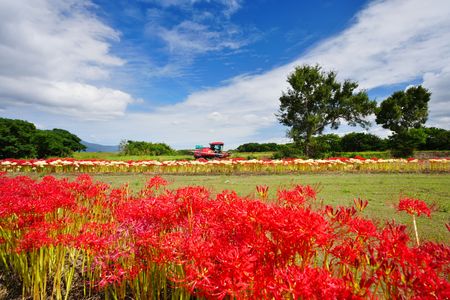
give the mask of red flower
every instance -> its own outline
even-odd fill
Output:
[[[400,199],[397,209],[399,211],[404,211],[411,215],[415,215],[419,216],[422,214],[424,214],[430,217],[431,211],[430,209],[424,201],[418,199],[408,198],[404,198]]]
[[[265,185],[259,185],[257,186],[256,187],[257,193],[261,200],[266,200],[268,196],[268,193],[269,187]]]

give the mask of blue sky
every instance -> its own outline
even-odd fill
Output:
[[[381,101],[393,92],[413,85],[422,84],[432,92],[428,125],[450,129],[450,3],[446,0],[336,1],[214,0],[142,0],[138,1],[78,0],[59,1],[55,0],[0,0],[0,116],[27,120],[44,129],[63,128],[90,142],[114,145],[125,139],[165,142],[176,148],[188,148],[214,140],[223,140],[230,149],[246,142],[285,142],[285,128],[278,124],[275,116],[281,91],[286,89],[286,78],[296,65],[318,63],[326,70],[336,70],[340,79],[357,80],[372,98]],[[336,133],[343,134],[361,129],[343,125]],[[370,132],[383,136],[390,134],[374,124]]]

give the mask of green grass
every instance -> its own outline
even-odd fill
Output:
[[[273,157],[274,152],[232,152],[231,157],[238,157],[248,159],[269,159]]]
[[[128,161],[129,160],[155,160],[159,161],[174,160],[185,160],[194,159],[193,155],[166,155],[156,156],[144,155],[140,156],[126,155],[122,155],[117,152],[76,152],[73,154],[73,158],[81,160],[90,159],[114,160]]]
[[[236,191],[239,195],[254,197],[256,185],[268,185],[270,189],[270,198],[276,197],[276,189],[289,187],[296,184],[306,184],[318,186],[319,190],[318,198],[325,204],[336,206],[341,205],[353,205],[353,199],[360,197],[369,201],[369,205],[364,212],[367,216],[382,223],[394,219],[398,222],[408,225],[408,229],[412,230],[412,219],[405,213],[396,211],[394,206],[398,201],[400,195],[418,198],[436,206],[431,218],[423,217],[418,218],[419,233],[421,238],[448,243],[450,239],[450,234],[445,227],[445,223],[450,223],[450,174],[344,174],[277,175],[231,176],[222,175],[214,176],[195,176],[164,175],[163,177],[171,183],[169,188],[175,188],[190,185],[201,185],[207,187],[214,193],[227,189]],[[96,179],[117,187],[127,182],[133,190],[138,191],[151,176],[140,174],[99,174],[92,176]],[[25,174],[33,177],[44,176],[37,174]],[[77,175],[66,175],[72,178]]]

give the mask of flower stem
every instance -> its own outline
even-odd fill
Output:
[[[413,215],[413,222],[415,234],[417,246],[420,246],[420,243],[418,233],[416,221],[415,215],[413,213],[412,217]]]

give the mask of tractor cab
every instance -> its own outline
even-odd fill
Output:
[[[224,158],[229,156],[229,153],[223,151],[224,143],[222,142],[211,142],[209,148],[198,145],[197,145],[195,150],[194,151],[194,157],[197,158],[211,159],[218,158]]]
[[[224,145],[224,143],[222,142],[214,142],[210,143],[210,149],[216,153],[222,153]]]

